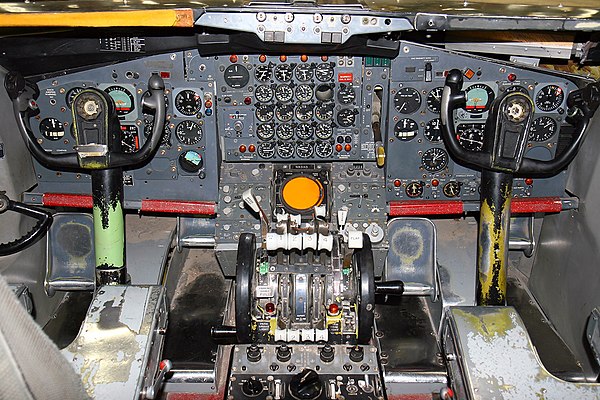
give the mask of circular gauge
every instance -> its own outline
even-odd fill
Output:
[[[121,152],[130,154],[136,152],[140,146],[138,128],[134,125],[121,125]]]
[[[524,93],[525,94],[529,94],[528,90],[524,87],[519,85],[512,85],[514,86],[509,86],[505,89],[507,93],[516,92]]]
[[[301,121],[308,121],[312,118],[313,114],[313,105],[311,104],[300,104],[296,109],[295,114],[297,119]]]
[[[262,122],[267,122],[273,119],[274,114],[273,107],[270,105],[261,104],[263,105],[258,105],[256,109],[255,114],[258,120]]]
[[[330,63],[320,63],[322,64],[318,64],[315,70],[315,75],[318,80],[322,82],[330,81],[333,77],[334,73],[334,69],[332,64]]]
[[[288,140],[292,138],[293,136],[294,130],[291,124],[282,124],[277,127],[277,128],[276,132],[278,137],[282,140]]]
[[[276,67],[274,71],[274,75],[276,79],[282,82],[286,82],[290,81],[293,75],[293,69],[292,65],[286,64],[281,64]]]
[[[456,197],[460,195],[461,186],[458,182],[454,181],[450,181],[443,186],[443,192],[445,196],[451,198]]]
[[[258,102],[266,103],[267,102],[271,101],[274,95],[274,91],[273,90],[270,86],[266,85],[261,85],[256,88],[255,93],[255,97]]]
[[[282,85],[278,85],[275,91],[275,96],[278,101],[283,102],[288,102],[292,99],[294,94],[293,90],[289,85],[285,84],[280,84]]]
[[[175,108],[182,114],[189,116],[195,115],[199,112],[201,107],[201,103],[200,96],[193,90],[184,90],[178,93],[175,98]]]
[[[133,96],[131,92],[127,89],[121,86],[110,86],[104,90],[113,100],[115,104],[117,115],[121,116],[126,115],[133,111],[135,107],[135,101]]]
[[[314,152],[314,150],[312,142],[298,142],[296,146],[296,153],[298,157],[303,158],[309,158],[313,156]]]
[[[196,173],[202,168],[203,164],[203,159],[201,155],[195,151],[189,150],[180,154],[178,160],[179,164],[183,170],[189,173]]]
[[[419,93],[416,89],[410,87],[406,87],[399,90],[394,97],[394,105],[397,111],[403,114],[412,114],[420,108],[422,99]]]
[[[430,172],[434,172],[439,171],[443,169],[447,166],[449,158],[448,153],[444,149],[440,148],[430,148],[423,153],[422,158],[422,164],[425,170]]]
[[[74,87],[68,91],[65,97],[65,101],[68,107],[70,108],[73,101],[76,95],[83,91],[85,89],[82,87]]]
[[[281,192],[281,199],[285,206],[297,212],[305,212],[311,210],[315,207],[320,205],[325,199],[325,190],[321,182],[311,177],[302,175],[298,175],[289,179],[282,185]]]
[[[328,139],[332,137],[333,133],[333,128],[331,125],[322,123],[316,126],[315,130],[315,134],[317,138],[322,139]]]
[[[338,101],[342,104],[349,104],[353,103],[356,97],[356,93],[353,87],[349,85],[347,85],[341,84],[337,96]]]
[[[333,104],[329,103],[325,103],[317,106],[315,110],[315,115],[319,120],[323,121],[327,121],[331,119],[333,115],[333,108],[334,108]]]
[[[172,133],[168,123],[165,123],[163,133],[161,139],[161,146],[168,148],[172,147],[171,135]],[[154,121],[154,116],[150,115],[144,115],[144,136],[149,138],[152,133]]]
[[[248,83],[250,78],[248,69],[244,66],[240,64],[232,64],[227,67],[224,72],[224,77],[225,83],[229,86],[233,88],[241,88],[245,87]]]
[[[313,70],[311,66],[312,65],[307,64],[303,63],[305,64],[301,64],[296,67],[295,72],[296,78],[300,81],[305,82],[310,80],[313,76]]]
[[[39,129],[42,135],[46,138],[53,141],[61,139],[65,133],[64,128],[62,124],[58,119],[52,118],[46,118],[41,121],[39,125]]]
[[[349,127],[354,125],[355,121],[355,110],[351,109],[342,109],[337,115],[337,122],[340,126],[345,127]]]
[[[301,123],[296,126],[296,137],[299,139],[303,140],[307,140],[311,138],[313,134],[313,127],[306,123]]]
[[[413,198],[419,197],[422,196],[423,192],[423,183],[415,181],[412,182],[408,184],[407,185],[405,191],[408,197]]]
[[[543,116],[534,120],[531,126],[529,137],[529,140],[537,142],[541,142],[546,141],[552,137],[557,130],[558,126],[556,121],[552,118],[547,116]]]
[[[306,102],[311,100],[313,96],[313,90],[311,86],[307,84],[301,84],[296,87],[295,93],[297,100],[302,102]]]
[[[457,126],[456,131],[460,145],[467,150],[474,152],[481,151],[483,147],[484,133],[484,124],[461,124]]]
[[[257,151],[259,156],[266,159],[272,158],[275,154],[275,146],[276,146],[275,142],[263,142],[259,143]]]
[[[271,78],[272,72],[271,66],[270,64],[268,65],[260,65],[256,66],[254,73],[256,79],[261,82],[267,82]]]
[[[466,103],[465,108],[468,112],[473,113],[480,113],[484,112],[488,110],[495,97],[494,91],[487,85],[483,84],[474,84],[466,89]]]
[[[413,139],[419,132],[418,125],[414,120],[408,118],[404,118],[397,122],[394,128],[394,133],[397,138],[402,141],[409,141]]]
[[[443,91],[443,87],[436,87],[429,92],[426,99],[427,107],[432,113],[440,113],[441,109],[441,99]]]
[[[293,118],[294,112],[293,106],[288,104],[289,105],[280,105],[276,107],[275,114],[278,120],[279,120],[283,122],[287,122],[291,120]]]
[[[318,157],[322,158],[326,158],[330,157],[333,153],[333,147],[331,143],[326,141],[317,141],[315,145],[315,152]]]
[[[279,142],[277,148],[277,153],[280,158],[286,159],[291,158],[294,154],[294,144],[290,142]]]
[[[441,121],[438,117],[428,122],[426,126],[424,131],[424,135],[426,139],[433,143],[438,143],[442,141]]]
[[[179,142],[185,145],[193,145],[198,143],[202,139],[203,133],[201,127],[194,121],[187,120],[179,123],[175,130],[175,135]]]
[[[540,90],[537,94],[535,98],[535,103],[537,107],[541,110],[546,112],[555,110],[560,107],[564,99],[564,91],[559,86],[555,85],[547,85]]]
[[[273,138],[275,134],[275,129],[273,125],[274,124],[259,124],[256,130],[257,137],[262,140],[268,140]]]

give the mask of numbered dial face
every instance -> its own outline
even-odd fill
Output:
[[[272,139],[275,135],[275,129],[273,125],[274,124],[259,124],[256,130],[257,137],[262,140],[268,140]]]
[[[261,82],[266,82],[270,80],[272,75],[272,72],[271,65],[260,65],[256,66],[254,74],[256,79]]]
[[[302,104],[297,107],[295,113],[297,119],[301,121],[308,121],[312,118],[313,114],[313,108],[312,104]]]
[[[334,69],[332,65],[329,63],[322,63],[316,66],[315,75],[318,80],[322,82],[330,81],[333,77],[334,73]]]
[[[291,158],[294,154],[294,144],[290,142],[280,142],[277,147],[277,153],[280,158],[286,159]]]
[[[280,84],[282,85],[278,85],[275,91],[275,96],[278,101],[283,102],[288,102],[293,99],[294,94],[293,90],[289,85],[285,84]]]
[[[248,69],[244,66],[239,64],[232,64],[225,69],[224,73],[224,77],[225,83],[229,86],[233,88],[241,88],[245,87],[248,83],[250,77]]]
[[[179,142],[185,145],[193,145],[199,143],[203,136],[202,128],[194,121],[186,120],[178,124],[175,130],[175,135]]]
[[[259,143],[257,151],[259,156],[266,159],[272,158],[275,154],[276,150],[275,149],[276,146],[275,142],[262,142],[260,143]]]
[[[288,140],[292,138],[294,133],[294,130],[291,124],[282,124],[278,126],[276,131],[277,133],[278,138],[282,139],[283,140]]]
[[[303,140],[307,140],[311,138],[313,134],[313,129],[310,125],[305,123],[302,123],[297,125],[296,130],[296,137],[299,139]]]
[[[182,114],[187,116],[191,116],[197,114],[200,110],[201,106],[201,102],[200,95],[193,90],[183,90],[176,95],[175,102],[175,108]]]
[[[488,86],[484,84],[475,84],[466,89],[466,95],[467,99],[466,103],[465,108],[468,112],[473,113],[482,113],[488,110],[495,97],[494,91]]]
[[[273,107],[268,105],[259,105],[256,109],[255,114],[258,120],[262,122],[267,122],[273,119],[274,114]]]
[[[322,158],[326,158],[330,157],[333,153],[333,147],[331,143],[330,142],[322,141],[318,141],[315,145],[315,152],[318,157]]]
[[[286,82],[290,81],[293,75],[293,68],[291,65],[287,64],[279,64],[275,69],[274,74],[275,78],[281,82]]]
[[[443,91],[443,87],[438,87],[433,89],[428,93],[426,101],[427,103],[427,107],[430,111],[434,113],[439,114],[441,110],[441,98]]]
[[[444,149],[438,148],[431,148],[423,153],[422,158],[422,165],[424,169],[430,172],[434,172],[439,171],[443,169],[447,166],[449,158],[448,153]]]
[[[283,122],[287,122],[291,120],[292,119],[294,114],[294,110],[292,105],[278,105],[275,112],[277,119]]]
[[[352,104],[355,100],[356,96],[356,92],[352,86],[342,84],[338,92],[337,97],[338,101],[342,104],[349,105],[347,104]]]
[[[422,196],[423,192],[423,184],[420,182],[415,182],[412,182],[407,185],[405,191],[408,197],[413,198],[419,197]]]
[[[442,140],[441,121],[438,117],[428,122],[426,126],[424,131],[424,135],[426,139],[433,143],[440,143]]]
[[[394,128],[394,133],[397,138],[402,141],[409,141],[413,139],[419,132],[418,128],[418,124],[413,120],[408,118],[404,118],[397,122]]]
[[[67,92],[65,99],[67,106],[70,108],[74,99],[76,95],[84,90],[84,88],[82,87],[74,87]]]
[[[564,91],[559,86],[555,85],[547,85],[541,89],[538,93],[535,98],[535,103],[537,107],[541,110],[546,112],[555,110],[560,107],[564,99]]]
[[[327,121],[331,119],[333,115],[333,110],[334,106],[330,103],[325,103],[327,104],[322,104],[318,106],[315,110],[315,115],[319,120],[323,121]]]
[[[41,121],[39,125],[39,129],[42,135],[46,138],[53,141],[61,139],[65,133],[62,123],[58,120],[54,118],[46,118]]]
[[[301,64],[296,67],[295,72],[296,78],[300,81],[305,82],[310,80],[313,76],[313,71],[312,67],[308,64]]]
[[[165,123],[164,128],[163,134],[161,140],[161,145],[167,148],[171,148],[172,144],[172,133],[171,129],[168,124]],[[152,134],[154,117],[149,115],[145,115],[144,122],[145,126],[144,127],[144,135],[147,139]]]
[[[351,109],[343,109],[338,113],[337,118],[337,122],[340,126],[345,127],[349,127],[354,125],[355,121],[355,114],[356,116],[355,110]]]
[[[315,134],[317,138],[322,139],[328,139],[332,137],[333,135],[333,128],[331,125],[322,123],[316,126],[315,130]]]
[[[295,93],[297,100],[302,102],[306,102],[311,100],[313,96],[313,90],[311,86],[307,84],[301,84],[296,87]]]
[[[446,183],[443,187],[443,192],[446,197],[451,198],[459,196],[460,194],[461,187],[459,183],[454,181],[453,181]]]
[[[457,126],[456,131],[460,145],[467,150],[475,152],[481,151],[483,147],[484,131],[484,124],[462,124]]]
[[[140,146],[138,128],[134,125],[122,125],[121,128],[122,135],[121,136],[121,148],[122,152],[130,154],[136,152]]]
[[[414,88],[406,87],[399,90],[394,97],[394,105],[397,111],[403,114],[411,114],[418,110],[421,105],[421,97],[418,91]]]
[[[552,118],[547,116],[543,116],[534,120],[531,126],[529,137],[529,140],[537,142],[541,142],[549,140],[557,131],[558,126],[556,121]]]
[[[119,116],[123,116],[128,114],[134,110],[135,106],[135,101],[133,96],[131,92],[127,89],[121,86],[111,86],[105,89],[105,91],[114,100],[115,106],[116,111]]]
[[[313,156],[314,152],[313,144],[310,142],[298,142],[296,146],[296,153],[298,157],[303,158],[309,158]]]
[[[274,91],[273,90],[270,86],[266,85],[261,85],[256,88],[255,93],[255,97],[258,102],[266,103],[267,102],[271,101],[274,95]]]

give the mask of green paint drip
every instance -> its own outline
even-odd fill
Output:
[[[96,267],[103,266],[110,268],[119,268],[124,266],[124,220],[123,211],[121,203],[117,201],[114,205],[109,206],[104,212],[97,206],[93,206],[94,235],[96,262]],[[102,222],[108,222],[106,225]]]

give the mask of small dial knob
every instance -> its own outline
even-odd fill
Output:
[[[244,382],[243,381],[242,387],[242,391],[246,396],[250,397],[254,397],[259,395],[263,391],[264,387],[262,382],[254,377],[251,377],[251,378]]]
[[[291,349],[285,344],[283,344],[277,348],[276,356],[277,356],[278,361],[282,362],[286,362],[290,360],[291,358],[291,353],[292,355]]]
[[[332,361],[333,361],[335,354],[333,347],[332,347],[328,344],[327,344],[321,349],[320,354],[320,358],[322,362],[328,363]]]
[[[255,344],[252,344],[247,350],[247,357],[248,361],[252,362],[256,362],[260,361],[261,357],[261,351],[259,347]]]
[[[323,390],[323,384],[317,373],[311,369],[304,369],[304,370],[292,378],[289,385],[289,392],[294,399],[301,400],[313,400],[318,398],[321,394]]]
[[[363,361],[364,357],[364,351],[362,347],[357,345],[351,348],[349,355],[350,360],[354,362],[359,362]]]

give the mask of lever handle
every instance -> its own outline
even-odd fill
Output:
[[[375,282],[375,294],[385,295],[400,296],[404,293],[404,282],[399,280],[393,280],[395,281]]]
[[[160,361],[159,368],[159,372],[157,376],[152,384],[144,388],[143,392],[143,397],[150,400],[156,399],[161,388],[165,380],[165,376],[172,368],[172,362],[167,359]]]

